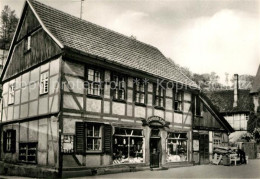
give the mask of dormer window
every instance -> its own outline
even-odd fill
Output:
[[[26,52],[31,49],[31,36],[30,35],[25,38],[24,51]]]

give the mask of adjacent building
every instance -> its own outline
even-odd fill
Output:
[[[260,127],[260,110],[259,106],[260,102],[260,64],[256,75],[253,82],[252,88],[250,92],[251,97],[252,95],[254,107],[254,112],[251,116],[250,121],[248,125],[249,125],[248,127],[250,131],[253,131],[255,128]]]
[[[249,119],[250,112],[253,112],[254,108],[253,100],[251,96],[250,95],[250,90],[240,89],[239,88],[239,77],[236,73],[234,76],[234,89],[232,90],[224,90],[210,91],[206,93],[206,94],[218,110],[225,118],[233,128],[236,131],[247,131],[247,123]]]
[[[87,170],[93,173],[105,172],[104,167],[108,169],[115,166],[132,168],[145,166],[158,167],[169,167],[173,165],[187,165],[195,163],[208,163],[211,158],[214,145],[225,145],[228,141],[227,135],[234,130],[218,112],[196,84],[178,70],[157,48],[134,39],[62,12],[33,0],[27,0],[25,4],[1,79],[3,83],[3,99],[1,125],[1,156],[0,169],[1,173],[25,175],[21,172],[28,170],[27,175],[38,177],[50,172],[59,174],[75,170]]]

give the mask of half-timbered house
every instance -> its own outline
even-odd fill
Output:
[[[109,168],[124,166],[124,171],[129,171],[138,166],[166,167],[173,165],[186,165],[193,164],[194,156],[209,160],[210,146],[212,131],[228,134],[232,130],[215,111],[211,109],[211,105],[200,94],[199,87],[183,74],[155,47],[62,12],[33,0],[27,0],[15,34],[1,79],[3,83],[3,97],[1,125],[1,160],[0,165],[1,173],[26,175],[23,171],[29,171],[28,175],[41,177],[47,171],[68,173],[72,168],[92,173],[106,173]],[[195,142],[192,137],[193,132],[204,135]],[[197,154],[198,146],[194,147],[194,142],[199,145],[200,150],[204,149],[205,153]],[[200,123],[193,125],[196,118]],[[212,122],[206,123],[207,119]],[[17,170],[12,170],[15,166]]]

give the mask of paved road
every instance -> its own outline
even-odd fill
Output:
[[[84,177],[76,178],[74,179],[91,178],[145,178],[260,178],[260,159],[255,159],[253,160],[249,160],[249,164],[245,165],[233,166],[226,166],[218,165],[220,166],[212,165],[203,165],[188,167],[176,168],[172,168],[168,170],[154,171],[144,171],[125,173],[114,174],[94,176],[90,177]]]

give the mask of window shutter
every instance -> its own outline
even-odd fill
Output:
[[[83,122],[76,122],[76,153],[81,153],[79,154],[85,153],[85,126]]]
[[[13,130],[11,132],[11,152],[14,153],[16,152],[16,132],[17,131]]]
[[[112,126],[110,125],[104,125],[104,133],[103,131],[104,136],[103,151],[108,154],[112,153],[112,149],[111,145],[112,141]]]
[[[3,152],[6,152],[7,136],[7,135],[6,131],[3,131]]]

